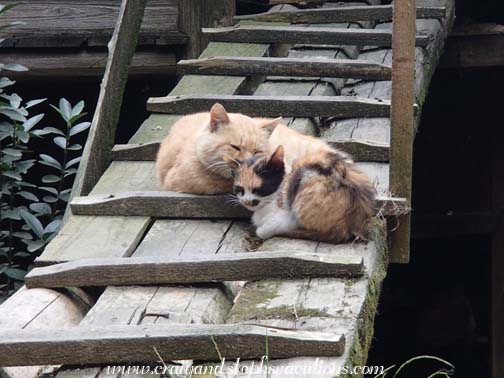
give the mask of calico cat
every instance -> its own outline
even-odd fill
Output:
[[[285,154],[284,148],[280,144],[271,156],[263,155],[256,155],[239,164],[235,174],[234,193],[241,204],[253,212],[252,220],[256,228],[257,237],[264,239],[279,235],[303,238],[335,243],[347,242],[355,238],[367,240],[369,223],[374,213],[375,190],[365,174],[357,170],[347,156],[328,146],[315,152],[304,155],[293,161],[290,173],[286,173]]]
[[[162,188],[166,190],[196,194],[210,194],[229,193],[232,189],[232,170],[223,158],[233,161],[247,159],[255,154],[267,151],[269,136],[281,119],[254,119],[241,114],[227,113],[223,106],[217,103],[211,109],[209,113],[201,113],[185,116],[180,119],[174,124],[166,138],[162,142],[157,155],[156,166],[157,176]]]

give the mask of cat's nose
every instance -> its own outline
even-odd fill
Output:
[[[257,206],[260,202],[260,200],[254,199],[252,200],[241,200],[241,203],[246,207],[253,207]]]
[[[260,200],[256,199],[255,199],[251,201],[252,206],[257,206],[260,202]]]

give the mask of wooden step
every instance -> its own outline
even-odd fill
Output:
[[[233,281],[253,281],[265,279],[284,279],[330,277],[354,277],[363,275],[363,258],[349,256],[344,258],[331,255],[290,251],[275,251],[273,252],[250,252],[202,255],[189,255],[174,259],[159,257],[103,258],[78,260],[41,268],[35,268],[26,277],[26,285],[30,288],[54,288],[100,286],[115,286],[161,284],[179,284]]]
[[[368,6],[364,5],[362,6],[343,6],[331,8],[325,8],[273,11],[257,14],[237,16],[234,19],[238,21],[245,20],[250,20],[260,22],[283,22],[295,24],[319,24],[349,22],[364,21],[392,21],[393,5],[374,5]],[[417,19],[439,19],[446,17],[446,7],[436,6],[417,6]]]
[[[330,145],[351,155],[354,160],[358,162],[364,161],[369,162],[388,162],[388,157],[389,145],[374,143],[363,140],[343,140],[329,142]],[[112,150],[112,160],[119,161],[154,161],[161,142],[150,142],[152,143],[134,144],[119,144],[114,146]]]
[[[257,96],[231,95],[183,95],[178,96],[155,97],[148,100],[147,107],[148,111],[175,114],[189,114],[209,110],[216,102],[220,103],[230,112],[242,113],[250,116],[273,117],[283,116],[298,117],[329,117],[342,118],[365,117],[390,117],[390,100],[379,100],[347,96]]]
[[[202,31],[208,37],[210,41],[221,42],[256,43],[311,44],[336,45],[340,44],[347,45],[384,46],[390,47],[392,43],[392,33],[390,30],[376,29],[366,29],[312,28],[308,28],[300,26],[234,26],[236,27],[214,28],[203,28]],[[430,38],[426,35],[417,35],[416,40],[416,46],[425,47],[429,44]]]
[[[263,75],[280,76],[322,77],[348,78],[370,80],[391,80],[391,67],[371,61],[367,61],[343,59],[311,58],[290,58],[246,57],[212,57],[203,59],[183,60],[178,62],[177,71],[181,74],[199,74],[210,75],[243,76]]]
[[[166,191],[150,191],[146,192],[124,192],[106,195],[93,195],[74,198],[70,204],[73,215],[129,216],[145,216],[179,218],[211,218],[241,219],[250,217],[250,212],[243,207],[230,204],[230,195],[210,196],[202,196]],[[403,214],[410,211],[405,200],[400,198],[378,197],[376,206],[379,213],[386,216]]]
[[[22,366],[71,364],[76,365],[117,363],[124,362],[150,362],[159,361],[158,354],[166,361],[190,359],[219,361],[219,355],[231,359],[239,358],[246,359],[260,359],[265,353],[266,342],[270,358],[288,358],[298,356],[341,356],[345,346],[344,336],[335,334],[281,329],[254,325],[173,325],[156,324],[132,326],[115,325],[104,327],[72,327],[57,329],[21,330],[0,330],[0,366]]]

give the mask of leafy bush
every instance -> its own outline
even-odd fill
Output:
[[[42,103],[47,99],[38,99],[25,102],[17,93],[5,93],[6,88],[12,87],[15,82],[6,77],[0,77],[0,287],[7,295],[21,285],[28,266],[41,251],[46,244],[56,235],[61,225],[61,220],[69,198],[72,184],[80,159],[82,146],[72,142],[74,136],[90,128],[90,122],[78,122],[83,116],[84,102],[82,101],[73,106],[65,99],[61,99],[57,107],[52,105],[63,121],[64,125],[61,129],[54,127],[37,128],[44,117],[44,113],[32,114],[32,108]],[[38,162],[36,152],[30,149],[31,138],[52,138],[58,154],[52,156],[50,152],[40,153]],[[51,168],[55,172],[42,176],[42,183],[35,183],[27,181],[28,173],[37,163]],[[27,67],[17,64],[0,64],[0,74],[4,71],[26,72]],[[0,16],[15,5],[0,6]],[[18,24],[14,23],[0,26],[0,30]]]

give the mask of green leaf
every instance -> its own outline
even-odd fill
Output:
[[[1,79],[0,77],[0,88],[4,88],[12,85],[15,84],[15,81],[13,81],[6,77],[2,77]]]
[[[25,160],[17,162],[16,161],[15,171],[18,173],[22,174],[26,174],[31,167],[33,167],[35,160],[30,160]]]
[[[44,230],[44,234],[51,234],[59,231],[60,227],[61,227],[62,221],[61,219],[55,219],[46,226]]]
[[[61,98],[59,104],[59,108],[62,115],[64,115],[64,119],[67,121],[69,121],[71,119],[72,115],[72,108],[70,103],[65,98]]]
[[[72,118],[80,114],[82,111],[84,107],[84,101],[80,101],[74,106],[71,112],[71,118]]]
[[[12,132],[14,129],[14,125],[12,123],[6,122],[1,122],[0,125],[0,131],[5,131]]]
[[[21,104],[22,98],[18,95],[14,93],[15,94],[10,95],[10,104],[12,107],[18,109]],[[1,64],[0,66],[1,68]]]
[[[37,240],[35,241],[24,241],[28,248],[27,248],[29,252],[34,252],[45,246],[45,244],[43,240]]]
[[[77,170],[76,168],[70,168],[72,169],[65,170],[65,172],[64,177],[66,177],[76,174]]]
[[[13,4],[1,5],[0,6],[0,14],[6,13],[8,11],[16,6],[20,4],[21,3],[11,3]]]
[[[44,196],[43,199],[44,202],[50,203],[54,203],[58,201],[58,198],[51,196]]]
[[[50,206],[46,203],[40,202],[42,203],[33,203],[29,205],[29,208],[36,213],[42,215],[48,215],[52,213],[52,210]]]
[[[59,147],[63,149],[65,149],[67,145],[67,142],[65,138],[63,137],[55,137],[53,140],[55,144]]]
[[[68,189],[63,191],[62,191],[59,196],[60,199],[66,202],[68,202],[70,196],[71,190],[72,189]]]
[[[68,150],[73,151],[78,151],[82,149],[82,145],[78,144],[74,144],[67,147]]]
[[[17,130],[16,129],[15,134],[23,143],[28,143],[30,137],[29,133],[22,130]]]
[[[20,214],[23,219],[28,227],[41,239],[43,238],[43,231],[44,229],[40,221],[34,215],[27,211],[21,209]]]
[[[25,122],[27,120],[26,119],[19,111],[7,109],[0,109],[0,113],[15,121],[21,122]]]
[[[14,63],[10,63],[6,64],[0,64],[0,69],[3,69],[15,72],[21,72],[28,71],[28,68],[20,64]],[[17,25],[21,25],[18,23],[11,23],[10,25],[14,26]]]
[[[67,162],[66,166],[65,164],[65,169],[67,169],[74,165],[79,163],[81,161],[81,157],[76,157],[78,158],[75,158]]]
[[[22,155],[22,151],[16,149],[10,148],[3,148],[5,149],[1,150],[4,154],[11,156],[17,157],[21,157]]]
[[[26,110],[27,109],[37,105],[47,100],[47,98],[43,98],[45,99],[37,99],[28,101],[25,105]]]
[[[65,134],[60,130],[56,128],[52,127],[46,127],[42,130],[48,131],[50,133],[59,134],[57,135],[65,136]]]
[[[4,171],[6,172],[2,172],[2,175],[16,180],[19,181],[23,180],[22,179],[22,177],[17,173],[13,171]]]
[[[4,273],[9,277],[12,279],[18,280],[20,281],[24,280],[24,278],[27,272],[23,270],[16,268],[10,268],[10,267],[6,269]]]
[[[83,122],[73,126],[70,130],[69,135],[72,136],[77,134],[88,129],[91,125],[91,123],[89,122]]]
[[[19,231],[21,232],[14,232],[11,234],[15,237],[22,239],[32,240],[33,238],[32,234],[31,234],[28,232],[23,232]]]
[[[42,163],[44,162],[48,164],[45,165],[49,165],[59,169],[62,169],[62,167],[60,163],[57,160],[50,156],[45,154],[41,154],[39,155],[43,160],[43,162],[41,160],[41,164]]]
[[[53,175],[45,175],[44,177],[43,175],[42,182],[45,183],[53,183],[61,181],[61,178],[59,176]]]
[[[33,193],[25,191],[20,191],[15,194],[18,195],[28,200],[37,202],[39,201],[38,199]]]
[[[38,188],[41,190],[43,190],[55,195],[58,195],[58,190],[54,188],[50,187],[46,187],[42,186]]]
[[[30,130],[43,118],[45,114],[40,114],[38,115],[37,115],[28,119],[27,121],[23,123],[23,127],[25,131],[29,131]]]

